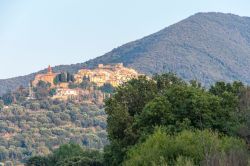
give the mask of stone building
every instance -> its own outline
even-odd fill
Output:
[[[68,99],[77,97],[79,94],[78,90],[76,89],[61,88],[57,88],[56,91],[56,95],[55,95],[51,98],[56,99],[66,100]]]
[[[48,65],[47,73],[43,74],[38,74],[36,75],[34,80],[32,82],[32,86],[36,86],[39,82],[39,81],[43,81],[51,84],[52,88],[54,85],[54,80],[58,73],[53,73],[52,68],[49,66]]]
[[[82,83],[85,79],[89,82],[95,83],[98,87],[102,86],[106,83],[111,84],[114,88],[125,82],[133,78],[137,78],[140,74],[138,74],[135,70],[130,68],[124,67],[122,63],[117,63],[119,64],[107,65],[99,64],[97,68],[93,69],[83,69],[79,70],[77,74],[74,75],[74,84],[78,84]],[[91,89],[87,90],[81,89],[80,88],[72,89],[69,88],[69,82],[60,82],[55,85],[54,80],[58,73],[54,73],[49,65],[47,73],[43,74],[37,74],[34,80],[31,82],[29,90],[30,92],[29,99],[34,99],[33,87],[36,87],[40,80],[51,84],[51,88],[56,88],[56,94],[51,98],[56,99],[66,100],[69,99],[75,99],[84,101],[86,98],[86,101],[96,101],[100,104],[107,95],[100,91]]]
[[[130,68],[124,67],[122,63],[118,63],[118,64],[111,65],[107,65],[99,64],[98,67],[92,70],[86,69],[79,70],[77,74],[74,76],[75,80],[75,82],[79,84],[79,83],[83,82],[84,78],[88,79],[91,82],[93,82],[97,84],[97,86],[101,86],[106,83],[110,83],[112,86],[116,87],[122,83],[127,81],[133,78],[137,78],[139,75],[135,70]]]

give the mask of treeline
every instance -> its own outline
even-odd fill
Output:
[[[211,165],[244,166],[249,164],[249,152],[247,146],[249,142],[250,130],[249,110],[250,104],[250,89],[239,82],[228,83],[220,82],[216,83],[208,89],[203,88],[200,84],[195,81],[188,83],[171,74],[155,75],[151,80],[145,77],[133,79],[117,88],[112,97],[106,101],[105,111],[107,115],[107,131],[110,144],[104,147],[104,152],[97,155],[101,158],[99,165],[117,166],[118,165],[149,165],[177,165],[181,166],[202,165]],[[77,154],[69,157],[76,163],[81,161],[86,156]],[[33,157],[27,163],[27,165],[32,165]],[[84,165],[94,165],[91,162]]]
[[[53,82],[55,83],[53,84],[56,84],[64,82],[64,83],[67,82],[74,82],[75,81],[74,76],[74,75],[68,72],[63,72],[59,74],[55,77]]]
[[[49,165],[54,166],[71,166],[75,165],[80,166],[89,166],[87,165],[94,166],[102,166],[103,164],[103,159],[102,155],[99,151],[95,150],[87,150],[78,145],[73,143],[69,143],[69,144],[62,145],[61,147],[57,149],[51,154],[46,157],[43,157],[39,156],[31,158],[26,164],[26,165],[37,166],[45,166]]]

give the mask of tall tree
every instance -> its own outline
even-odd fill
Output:
[[[228,92],[224,83],[215,86],[215,90],[216,94],[207,91],[199,86],[189,85],[174,75],[170,74],[165,74],[154,76],[152,80],[145,77],[141,77],[138,79],[134,79],[117,88],[116,92],[110,99],[106,101],[106,106],[105,110],[108,115],[107,121],[109,125],[107,129],[111,144],[106,149],[105,158],[110,165],[119,165],[123,160],[127,150],[132,146],[143,140],[149,134],[151,134],[156,126],[165,126],[169,132],[174,133],[179,132],[185,129],[210,129],[221,132],[225,134],[234,134],[234,126],[236,126],[238,122],[233,116],[237,106],[237,101],[235,96],[232,92]],[[221,89],[216,87],[223,87]]]

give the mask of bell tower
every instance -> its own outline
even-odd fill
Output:
[[[47,70],[48,74],[52,74],[52,69],[50,65],[49,65]]]

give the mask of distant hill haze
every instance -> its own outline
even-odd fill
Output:
[[[250,17],[241,17],[233,14],[213,13],[198,13],[187,18],[158,32],[138,40],[128,43],[109,52],[104,55],[83,63],[72,65],[64,65],[53,68],[54,72],[65,71],[69,71],[73,73],[84,67],[93,68],[99,64],[122,63],[126,66],[130,67],[142,73],[150,75],[157,73],[172,72],[186,80],[194,79],[200,81],[204,85],[208,85],[216,81],[222,80],[228,82],[235,80],[239,80],[245,83],[250,83]],[[0,95],[9,89],[14,89],[21,85],[26,86],[30,80],[34,79],[34,74],[2,80],[0,80]]]

